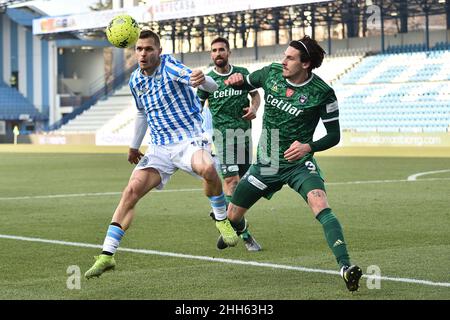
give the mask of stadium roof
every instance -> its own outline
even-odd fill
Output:
[[[450,10],[450,0],[348,0],[326,1],[309,1],[297,1],[294,5],[263,8],[241,11],[214,14],[156,21],[144,23],[157,32],[166,39],[183,39],[204,38],[206,34],[225,35],[241,33],[243,35],[250,30],[278,30],[307,27],[312,27],[313,36],[315,26],[324,26],[328,27],[339,24],[346,25],[346,33],[343,37],[353,37],[358,36],[360,29],[365,27],[370,16],[377,12],[385,20],[399,19],[400,32],[407,32],[408,26],[408,17],[430,15],[447,14],[447,29],[450,28],[449,14]],[[80,27],[58,34],[56,38],[62,38],[64,33],[68,38],[72,38],[76,35],[82,38],[104,38],[104,29],[99,27],[84,30]],[[63,16],[60,21],[53,16],[53,23],[64,26],[73,21],[75,16]],[[173,0],[164,3],[189,3],[193,1]],[[101,15],[108,12],[96,12]],[[285,3],[281,0],[275,3]],[[52,32],[58,32],[55,28]]]

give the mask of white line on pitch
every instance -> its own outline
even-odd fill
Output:
[[[7,197],[0,197],[0,201],[11,200],[43,199],[62,198],[82,197],[91,196],[111,196],[120,195],[122,192],[105,192],[101,193],[88,193],[66,194],[43,195],[29,196]],[[403,179],[395,180],[375,180],[359,181],[337,182],[328,182],[325,184],[331,186],[336,185],[343,185],[366,184],[393,183],[404,182],[434,181],[441,181],[450,180],[450,178],[424,178],[426,179],[414,180]],[[150,191],[153,193],[163,193],[186,192],[194,192],[201,191],[204,189],[196,188],[190,189],[178,189],[156,190]]]
[[[304,272],[328,274],[335,275],[339,275],[338,271],[302,267],[260,262],[210,257],[159,251],[142,249],[122,248],[118,248],[119,251],[152,255],[166,256],[170,257],[188,259],[216,262],[229,264],[248,265],[256,267],[260,267],[299,271]],[[101,250],[102,246],[93,244],[73,242],[26,237],[0,234],[0,238],[14,240],[44,243],[87,248],[97,248]],[[363,277],[388,281],[400,282],[443,287],[450,287],[450,283],[442,282],[435,282],[427,280],[412,279],[406,278],[390,277],[384,276],[378,277],[363,275]]]
[[[93,196],[110,196],[121,195],[123,192],[105,192],[101,193],[87,193],[65,194],[44,195],[30,196],[8,197],[0,197],[0,201],[3,200],[17,200],[36,199],[40,199],[63,198],[80,197]],[[204,189],[197,188],[195,189],[177,189],[157,190],[153,190],[152,193],[161,193],[182,192],[187,192],[200,191]]]
[[[417,173],[413,175],[411,175],[406,179],[409,181],[416,181],[418,177],[426,175],[434,174],[439,173],[450,172],[450,169],[445,169],[447,170],[430,171],[426,172]]]

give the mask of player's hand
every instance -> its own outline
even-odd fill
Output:
[[[238,73],[234,73],[226,80],[224,82],[225,85],[234,86],[239,86],[243,84],[244,84],[244,79],[242,74]]]
[[[294,161],[300,159],[312,150],[309,144],[303,144],[298,141],[294,141],[291,145],[284,153],[284,158],[289,161]]]
[[[140,160],[144,154],[139,151],[139,149],[136,149],[130,148],[128,154],[128,162],[130,162],[132,164],[138,164]]]
[[[248,120],[252,120],[256,118],[256,110],[252,107],[245,107],[247,108],[243,108],[244,113],[245,113],[242,117],[243,119]]]
[[[198,70],[193,70],[191,74],[190,79],[191,86],[195,88],[201,85],[205,82],[205,77],[204,73],[200,70],[196,69]]]

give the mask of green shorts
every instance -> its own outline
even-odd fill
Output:
[[[325,190],[324,182],[319,168],[315,160],[311,159],[310,161],[296,165],[284,167],[280,168],[276,174],[261,174],[262,165],[256,164],[252,165],[246,174],[242,177],[235,190],[231,202],[236,205],[248,209],[262,197],[269,199],[286,184],[302,196],[307,203],[307,194],[312,190],[316,189]]]
[[[223,150],[217,151],[217,156],[220,162],[221,174],[223,178],[231,177],[236,176],[242,177],[247,171],[250,167],[252,160],[252,152],[249,147],[249,143],[245,143],[245,145],[236,145],[238,144],[224,146]]]

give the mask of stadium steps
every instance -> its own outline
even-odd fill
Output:
[[[81,114],[71,121],[61,127],[57,132],[62,133],[95,133],[103,127],[110,121],[134,104],[134,101],[129,89],[128,85],[125,85],[119,89],[111,96],[105,100],[100,101],[86,111]]]

